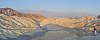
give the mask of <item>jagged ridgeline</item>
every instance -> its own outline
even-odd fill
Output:
[[[26,14],[22,13],[10,8],[0,8],[0,38],[6,39],[9,38],[15,38],[26,33],[28,33],[34,30],[35,28],[36,27],[37,27],[33,20],[34,18],[36,21],[40,21],[44,19],[45,19],[45,17],[40,15],[30,14]]]
[[[13,16],[17,14],[21,14],[21,13],[17,11],[10,8],[0,8],[0,13],[3,14],[10,16]]]

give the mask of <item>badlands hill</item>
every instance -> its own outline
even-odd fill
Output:
[[[84,40],[84,38],[90,39],[87,37],[91,37],[91,32],[90,30],[94,30],[93,29],[95,26],[98,30],[99,32],[100,24],[100,19],[92,16],[85,16],[81,18],[47,18],[41,15],[31,14],[26,14],[22,13],[10,8],[0,8],[0,40]],[[92,36],[95,40],[95,37],[99,38],[99,36]]]
[[[57,24],[67,28],[82,28],[82,27],[86,27],[88,30],[94,30],[92,29],[94,25],[94,27],[99,27],[100,25],[99,25],[100,19],[93,16],[85,16],[81,18],[48,18],[48,19],[46,19],[40,22],[41,26],[46,25],[46,24]],[[88,28],[88,27],[90,27]],[[89,29],[89,28],[91,28]]]
[[[12,38],[23,34],[24,33],[29,32],[34,29],[35,29],[36,25],[34,21],[32,20],[36,20],[38,22],[43,21],[41,20],[45,19],[45,17],[40,15],[30,14],[24,14],[17,11],[13,9],[9,8],[0,8],[0,38],[6,39],[7,38],[12,37]]]
[[[0,14],[4,14],[8,16],[13,16],[22,17],[26,17],[32,19],[34,19],[38,21],[41,21],[45,19],[45,17],[41,15],[33,14],[25,14],[17,11],[11,8],[0,8]]]

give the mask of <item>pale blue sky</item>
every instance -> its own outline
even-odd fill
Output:
[[[87,13],[85,12],[90,13],[100,14],[100,0],[0,0],[0,7],[11,7],[11,8],[23,10],[23,9],[27,10],[27,9],[31,10],[35,10],[46,11],[50,11],[63,12],[75,12],[78,13],[76,12],[83,13],[81,12],[85,13],[83,12]]]

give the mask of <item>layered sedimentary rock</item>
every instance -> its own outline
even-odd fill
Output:
[[[45,17],[40,15],[30,14],[24,14],[10,8],[0,8],[0,38],[6,39],[11,38],[16,38],[20,36],[21,35],[23,35],[29,33],[28,35],[30,35],[30,32],[33,32],[35,30],[37,26],[35,22],[33,21],[36,20],[38,22],[43,20],[44,18],[45,20]]]
[[[35,29],[36,25],[35,25],[33,21],[32,23],[32,20],[27,18],[23,18],[11,17],[7,16],[3,14],[0,14],[0,36],[1,38],[5,38],[6,39],[8,37],[16,37],[23,34],[24,33],[28,32]]]
[[[86,16],[88,17],[76,18],[78,19],[72,18],[74,19],[68,18],[50,18],[46,19],[41,22],[41,25],[50,24],[50,23],[54,24],[58,24],[63,26],[72,28],[75,27],[81,27],[88,23],[89,23],[90,20],[95,20],[97,18],[93,17],[94,18],[90,17]]]
[[[68,28],[79,28],[79,27],[86,27],[85,29],[87,29],[87,30],[93,30],[93,27],[92,26],[94,26],[94,27],[96,26],[99,25],[100,22],[99,22],[100,21],[98,18],[92,16],[85,16],[81,18],[49,18],[42,21],[42,22],[40,22],[41,26],[46,25],[46,24],[57,24]],[[98,20],[97,22],[96,20]],[[98,24],[95,24],[98,23]],[[90,27],[88,28],[88,27]],[[93,21],[94,21],[94,22]],[[95,21],[96,21],[96,22]],[[94,23],[95,22],[95,23]],[[92,27],[92,28],[91,28]],[[83,28],[84,29],[84,28]]]

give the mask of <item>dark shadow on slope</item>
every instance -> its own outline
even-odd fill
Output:
[[[35,38],[44,36],[45,34],[45,32],[37,32],[32,35],[21,35],[17,38],[9,38],[9,37],[6,39],[5,40],[31,40]],[[4,40],[5,39],[0,38],[0,40]]]
[[[32,35],[21,35],[16,39],[9,38],[8,40],[31,40],[35,38],[44,36],[46,33],[47,32],[37,32]]]
[[[62,30],[67,29],[65,27],[57,24],[46,24],[48,25],[44,25],[43,28],[47,28],[48,31],[60,30]]]
[[[76,31],[72,31],[71,33],[73,33],[77,35],[79,37],[81,37],[91,35],[92,32],[88,30],[82,30],[82,28],[74,28],[72,29]]]

